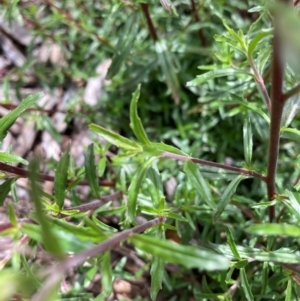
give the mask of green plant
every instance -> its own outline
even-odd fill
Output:
[[[56,174],[53,179],[38,173],[38,160],[29,162],[29,173],[6,163],[28,163],[18,156],[6,152],[1,158],[0,169],[18,176],[6,179],[0,187],[0,193],[2,204],[18,177],[29,177],[31,198],[35,207],[28,220],[18,222],[12,205],[8,206],[10,222],[1,226],[2,233],[11,236],[18,242],[24,233],[27,243],[29,239],[33,250],[40,245],[53,257],[54,266],[38,268],[19,250],[15,251],[0,275],[0,283],[9,288],[0,299],[6,300],[17,292],[24,298],[33,295],[32,300],[52,300],[59,298],[58,285],[69,269],[81,267],[82,274],[93,275],[101,269],[102,292],[94,300],[102,300],[111,295],[113,277],[118,272],[111,264],[111,254],[116,246],[125,241],[133,245],[141,257],[150,265],[151,283],[150,296],[154,300],[162,287],[166,298],[174,300],[187,300],[190,295],[199,300],[297,300],[299,288],[299,256],[298,247],[300,229],[296,224],[299,219],[299,121],[293,118],[298,107],[299,79],[298,71],[292,59],[299,54],[299,42],[291,30],[299,24],[297,9],[289,7],[284,3],[274,1],[271,5],[258,6],[251,9],[252,13],[259,13],[254,21],[243,23],[244,28],[236,32],[225,13],[233,10],[224,4],[217,8],[210,1],[205,8],[220,18],[227,32],[214,36],[213,48],[216,59],[211,55],[200,68],[206,71],[193,79],[181,72],[177,75],[172,44],[168,39],[160,38],[155,28],[148,4],[123,4],[134,13],[123,24],[117,46],[108,75],[113,81],[110,88],[119,87],[119,91],[128,92],[129,82],[133,86],[144,80],[133,93],[129,109],[129,126],[135,137],[125,128],[121,134],[94,123],[89,128],[110,143],[105,147],[96,141],[86,148],[84,174],[71,169],[69,147],[56,164]],[[176,124],[176,130],[168,132],[161,122],[158,133],[151,126],[145,127],[157,114],[154,107],[146,117],[153,95],[149,92],[147,78],[152,78],[150,64],[139,63],[129,51],[144,52],[149,48],[155,54],[173,101],[178,104],[193,94],[201,96],[201,102],[187,108],[183,105],[174,109],[172,118]],[[27,98],[15,109],[0,120],[0,135],[2,139],[20,114],[35,103],[41,95],[35,95]],[[65,195],[74,193],[74,186],[88,183],[95,201],[65,208]],[[136,19],[139,11],[144,14],[153,46],[139,44],[134,48],[134,35],[145,36],[145,31],[138,32]],[[165,196],[164,181],[174,175],[178,183],[174,196]],[[54,180],[54,196],[44,193],[39,186],[39,179]],[[98,181],[107,166],[113,171],[115,181]],[[118,215],[118,229],[101,221],[104,216]],[[110,163],[105,155],[111,144],[119,150]],[[200,107],[202,116],[198,123],[186,112],[197,112]],[[111,42],[97,35],[97,39],[113,53]],[[104,197],[104,186],[114,186],[117,191]],[[198,28],[198,38],[205,47],[207,40],[202,30]],[[77,29],[90,32],[69,16],[66,20],[76,24]],[[170,234],[178,233],[180,244],[167,239]],[[171,12],[181,14],[180,8],[171,10],[168,1],[161,2]],[[224,161],[229,152],[235,164],[216,163]],[[165,267],[168,262],[176,264],[176,273]],[[102,157],[96,169],[95,152],[100,153]],[[166,27],[178,26],[171,16]],[[195,21],[199,22],[195,4],[192,0]],[[138,100],[141,104],[143,118],[138,115]],[[64,11],[51,2],[52,6],[64,16]],[[181,87],[182,80],[186,81],[188,92]],[[186,50],[181,61],[182,65],[189,54]],[[169,108],[171,101],[165,101],[162,108]],[[119,3],[110,14],[118,14]],[[166,13],[161,8],[157,8],[158,15]],[[197,62],[194,56],[187,64]],[[86,293],[85,300],[94,298]],[[188,137],[188,129],[192,132],[192,138]],[[165,142],[154,142],[157,137]],[[123,67],[127,62],[130,70]],[[155,79],[161,79],[156,72]],[[192,120],[184,125],[190,116]],[[272,19],[274,28],[269,24]]]

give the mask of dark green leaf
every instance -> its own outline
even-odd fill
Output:
[[[184,166],[184,170],[188,178],[192,184],[194,186],[201,197],[202,201],[206,202],[209,206],[212,209],[216,209],[216,204],[215,204],[211,194],[210,190],[197,165],[191,161],[189,160],[190,161],[186,161]]]
[[[31,192],[31,199],[34,203],[36,211],[36,218],[41,226],[42,241],[48,251],[54,255],[61,257],[65,257],[61,247],[59,238],[55,234],[52,230],[52,226],[48,218],[45,214],[43,208],[40,197],[40,193],[41,189],[38,185],[38,162],[39,161],[35,160],[30,163],[29,168],[29,176]]]
[[[35,93],[37,94],[30,95],[25,98],[17,108],[16,108],[0,119],[0,141],[2,141],[5,137],[9,128],[13,125],[17,118],[27,109],[34,105],[37,101],[39,99],[43,96],[43,93]]]
[[[112,62],[109,68],[107,75],[107,77],[111,79],[112,78],[118,73],[124,61],[125,61],[129,54],[134,42],[136,38],[137,24],[137,14],[133,13],[132,13],[130,17],[128,19],[125,25],[123,32],[120,36],[120,37],[116,46],[116,51],[114,51],[114,55],[112,59]]]
[[[180,86],[177,74],[177,72],[175,64],[175,58],[173,57],[173,53],[168,50],[168,46],[167,45],[166,40],[161,40],[155,43],[155,48],[160,65],[163,73],[166,79],[168,87],[171,91],[172,97],[177,105],[180,101]]]
[[[12,182],[13,184],[16,180],[16,178],[9,178],[9,179],[5,181],[5,182],[0,185],[0,206],[3,206],[3,204],[11,188]]]
[[[230,200],[230,199],[235,192],[238,185],[242,180],[246,178],[245,176],[241,175],[240,175],[230,182],[230,183],[226,188],[224,192],[218,205],[217,210],[214,216],[214,218],[215,220],[219,218],[222,213],[225,209]]]
[[[61,210],[63,207],[66,194],[66,188],[68,173],[70,157],[70,145],[68,145],[68,147],[66,151],[62,154],[56,170],[54,183],[55,195],[55,202],[59,207]]]
[[[91,143],[88,147],[88,148],[85,155],[85,171],[87,180],[90,186],[92,192],[94,196],[98,198],[100,197],[99,182],[97,175],[96,168],[94,160],[94,145],[92,144]]]
[[[241,268],[240,271],[241,285],[242,287],[247,300],[250,301],[254,301],[254,299],[247,277],[247,275],[244,268]]]
[[[150,273],[151,275],[151,285],[150,292],[151,298],[152,300],[156,300],[156,297],[159,291],[161,290],[162,286],[162,282],[164,271],[164,259],[158,256],[153,256],[152,261]]]
[[[157,238],[144,235],[132,235],[129,240],[133,242],[135,246],[144,251],[162,258],[166,261],[183,265],[187,268],[198,268],[202,270],[221,270],[229,268],[229,262],[226,257],[216,254],[212,252],[204,251],[192,246],[181,245],[174,242],[170,240],[162,240]]]
[[[228,244],[233,254],[237,260],[241,260],[241,258],[236,247],[232,234],[229,228],[227,228],[226,231],[226,235]]]
[[[133,93],[131,102],[130,107],[130,126],[132,129],[136,137],[142,144],[146,144],[150,145],[151,144],[148,138],[141,121],[138,115],[137,107],[137,103],[140,95],[140,86],[141,88],[140,84],[134,93]]]
[[[149,169],[156,157],[152,157],[145,162],[140,166],[139,167],[134,176],[128,190],[129,195],[128,200],[128,216],[130,223],[134,220],[136,212],[136,207],[139,190],[144,179],[148,169]]]

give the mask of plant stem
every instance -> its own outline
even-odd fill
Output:
[[[285,101],[289,99],[291,97],[299,93],[300,93],[300,84],[297,85],[283,95],[283,100]]]
[[[191,4],[192,12],[194,18],[197,23],[200,23],[200,18],[196,8],[195,2],[194,0],[190,0]],[[207,43],[206,44],[206,40],[203,34],[203,33],[202,29],[198,29],[198,35],[200,40],[203,47],[205,47]]]
[[[256,81],[258,85],[259,86],[266,104],[269,112],[271,112],[271,101],[267,90],[265,85],[264,80],[260,73],[258,71],[253,61],[253,59],[250,59],[249,62],[252,69],[254,73]]]
[[[233,171],[238,173],[241,174],[258,178],[265,182],[266,182],[266,178],[265,176],[254,171],[249,170],[232,166],[224,164],[214,162],[201,159],[199,159],[191,157],[167,152],[163,152],[160,156],[161,157],[165,157],[174,159],[182,161],[186,161],[190,160],[195,163],[197,164],[209,166],[217,168],[221,168],[221,169]]]
[[[21,168],[16,167],[0,162],[0,171],[2,171],[13,174],[17,175],[19,177],[24,178],[28,178],[29,173],[28,172],[28,171]],[[48,181],[52,182],[54,181],[54,177],[49,175],[44,174],[40,174],[39,173],[38,178],[44,181]],[[116,183],[104,180],[103,181],[99,181],[99,186],[113,187],[116,185],[114,184]],[[86,186],[90,184],[85,180],[84,180],[77,184],[79,185]],[[68,179],[67,183],[70,184],[74,181]]]
[[[276,194],[275,182],[275,178],[277,169],[277,165],[279,150],[280,134],[280,130],[282,114],[284,105],[283,89],[284,67],[284,63],[283,58],[280,38],[277,23],[275,18],[273,45],[272,74],[271,97],[272,103],[270,123],[270,135],[268,153],[267,181],[267,188],[268,198],[270,201],[274,199]],[[271,223],[275,218],[275,207],[270,205],[269,210],[269,219]]]
[[[151,18],[149,11],[149,5],[146,3],[141,3],[140,5],[145,16],[147,23],[150,35],[155,43],[158,39],[158,35],[157,34]]]

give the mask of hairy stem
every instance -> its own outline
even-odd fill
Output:
[[[163,152],[160,156],[161,157],[165,157],[173,159],[182,161],[186,161],[190,160],[195,163],[200,165],[204,165],[222,169],[236,172],[240,174],[241,174],[258,178],[265,182],[266,182],[266,177],[263,175],[253,171],[228,165],[214,162],[201,159],[199,159],[191,157],[167,152]]]
[[[300,84],[297,85],[283,95],[283,100],[285,101],[289,99],[291,97],[295,95],[300,93]]]

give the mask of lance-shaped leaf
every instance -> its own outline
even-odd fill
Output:
[[[116,133],[112,131],[106,129],[100,126],[95,124],[91,124],[89,127],[91,130],[97,133],[105,139],[110,143],[117,146],[118,147],[128,151],[135,152],[139,152],[143,151],[143,149],[141,145]]]
[[[163,40],[156,42],[155,47],[155,48],[162,71],[165,76],[168,87],[171,91],[172,97],[177,105],[180,101],[180,84],[178,79],[177,72],[175,64],[175,58],[174,58],[172,53],[168,50],[168,48],[167,44],[165,40]]]
[[[106,77],[110,78],[114,77],[119,71],[124,61],[125,61],[129,54],[134,42],[136,38],[137,26],[137,15],[133,12],[130,17],[128,19],[126,23],[123,31],[119,39],[115,49],[116,49],[110,66]]]
[[[252,130],[250,118],[249,117],[245,119],[243,129],[244,150],[244,154],[246,163],[248,167],[251,165],[252,155],[253,142],[252,141]]]
[[[248,57],[251,58],[255,49],[259,42],[261,42],[264,38],[269,37],[271,37],[273,34],[273,28],[269,28],[267,29],[261,29],[259,33],[251,40],[248,46]]]
[[[99,184],[97,175],[96,170],[96,168],[94,160],[94,145],[92,144],[90,144],[85,155],[85,171],[86,177],[91,189],[92,193],[95,197],[99,197],[100,196],[99,191]]]
[[[184,166],[184,170],[188,178],[199,194],[204,202],[206,202],[210,207],[211,208],[215,210],[216,209],[216,205],[213,200],[210,190],[197,165],[191,161],[190,160],[186,162]]]
[[[283,224],[284,223],[278,224],[267,223],[265,224],[254,224],[248,227],[246,230],[249,233],[259,235],[275,235],[277,236],[281,235],[295,237],[300,237],[300,227],[299,227],[295,225]]]
[[[223,194],[219,203],[218,204],[217,211],[214,216],[214,220],[218,219],[226,207],[230,200],[230,199],[235,192],[238,185],[241,181],[242,180],[246,178],[245,176],[241,175],[238,176],[230,182],[230,183],[226,188]]]
[[[149,194],[150,194],[153,204],[154,205],[158,206],[158,205],[160,201],[163,197],[163,188],[161,176],[156,166],[152,166],[148,171],[147,174],[147,178]]]
[[[139,191],[148,169],[149,169],[156,157],[152,157],[149,159],[141,165],[140,165],[133,178],[129,188],[128,207],[128,216],[130,223],[134,220],[136,213],[136,208],[138,195]]]
[[[55,202],[59,207],[61,210],[63,207],[66,194],[66,186],[67,182],[68,172],[70,157],[70,146],[69,144],[67,150],[63,153],[59,162],[56,170],[54,183],[55,197]]]
[[[241,285],[247,300],[250,301],[254,301],[254,298],[252,293],[251,288],[248,281],[246,271],[245,273],[245,268],[241,268],[240,271],[240,273]]]
[[[40,197],[40,193],[41,189],[38,185],[38,177],[37,179],[38,171],[38,162],[39,161],[35,160],[30,163],[29,168],[29,174],[31,199],[34,203],[36,211],[36,220],[41,226],[42,241],[45,247],[50,253],[59,257],[63,257],[64,256],[58,235],[57,237],[53,230],[52,232],[52,227],[49,218],[45,214]]]
[[[287,191],[287,194],[290,200],[284,199],[282,201],[287,207],[294,218],[296,218],[300,223],[300,195],[299,197],[296,195],[298,194],[291,191]]]
[[[16,180],[16,178],[10,178],[4,182],[0,185],[0,206],[2,206],[6,198],[6,197],[10,191],[11,187],[11,186]]]
[[[18,107],[13,110],[4,116],[0,119],[0,141],[2,141],[5,137],[9,128],[13,125],[17,118],[27,109],[34,105],[37,101],[39,99],[43,96],[43,93],[35,93],[37,94],[30,95],[25,98]]]
[[[228,68],[226,69],[221,69],[213,70],[197,76],[194,80],[187,82],[186,86],[189,87],[196,86],[201,84],[209,80],[220,77],[236,75],[241,74],[252,76],[250,73],[242,70],[237,70],[232,68]]]
[[[10,164],[16,163],[20,163],[26,165],[30,164],[28,162],[28,161],[19,156],[14,154],[6,153],[0,151],[0,162],[4,162]]]
[[[164,259],[158,256],[153,256],[152,260],[151,269],[150,274],[151,272],[151,288],[150,292],[151,298],[152,300],[156,300],[156,297],[159,291],[161,290],[162,286],[162,282],[164,271],[164,266],[165,262]]]
[[[180,264],[188,268],[198,268],[202,270],[223,270],[229,268],[229,262],[227,258],[216,253],[202,250],[193,246],[185,245],[178,244],[170,240],[164,240],[144,235],[132,235],[129,240],[134,243],[134,245],[140,249],[153,255],[159,256],[168,262]]]
[[[141,120],[138,115],[137,107],[137,103],[140,95],[140,86],[141,88],[140,84],[134,93],[133,92],[130,108],[130,126],[138,140],[143,144],[147,144],[149,145],[151,144],[149,140],[142,124]]]

